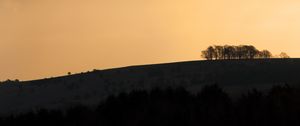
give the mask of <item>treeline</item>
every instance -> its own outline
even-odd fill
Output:
[[[229,126],[264,126],[268,125],[275,126],[279,126],[300,125],[300,100],[299,89],[288,87],[290,86],[276,86],[268,93],[264,93],[254,90],[248,92],[244,94],[237,100],[230,99],[229,95],[216,85],[211,85],[203,87],[202,91],[196,94],[191,94],[183,88],[154,89],[150,91],[133,91],[130,93],[123,93],[116,96],[111,96],[104,102],[99,105],[96,109],[92,109],[82,106],[75,107],[64,112],[56,110],[41,110],[35,113],[33,112],[17,116],[13,116],[0,119],[0,126],[18,126],[22,125],[37,126],[200,126],[218,126],[222,125]]]
[[[265,58],[270,58],[272,57],[272,53],[270,51],[266,50],[262,50],[260,51],[253,46],[251,45],[238,45],[240,46],[226,45],[222,46],[218,45],[213,45],[215,46],[209,46],[206,50],[202,51],[202,55],[201,53],[202,58],[204,58],[208,60],[214,60],[233,59],[246,59]],[[289,56],[285,53],[281,53],[279,56],[279,57],[284,58],[288,58]]]

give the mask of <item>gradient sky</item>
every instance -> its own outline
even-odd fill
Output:
[[[292,57],[298,57],[300,53],[299,49],[300,45],[300,0],[290,0],[286,1],[280,0],[0,0],[0,80],[15,79],[28,80],[61,75],[66,75],[67,72],[75,73],[95,69],[102,69],[132,65],[158,63],[191,60],[196,60],[200,58],[200,52],[209,45],[216,44],[253,44],[259,49],[267,49],[276,55],[282,51],[287,53]]]

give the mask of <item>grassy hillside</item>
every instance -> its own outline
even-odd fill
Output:
[[[186,87],[189,91],[196,92],[200,90],[203,85],[212,84],[216,83],[233,95],[242,91],[253,88],[257,88],[261,90],[265,90],[275,85],[288,83],[286,84],[297,86],[300,82],[300,59],[257,59],[255,60],[231,60],[209,61],[197,61],[173,63],[150,65],[136,66],[104,70],[96,70],[92,72],[85,73],[47,79],[21,82],[9,82],[3,83],[0,87],[0,114],[15,113],[38,109],[41,108],[63,108],[79,104],[94,105],[105,99],[109,95],[121,92],[128,92],[137,89],[145,89],[147,90],[156,87],[175,87],[179,86]]]

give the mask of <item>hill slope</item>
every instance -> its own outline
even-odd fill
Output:
[[[68,107],[79,104],[93,105],[97,104],[109,95],[113,94],[117,94],[121,92],[127,92],[136,89],[150,89],[156,87],[172,87],[181,86],[185,87],[192,92],[200,90],[202,85],[217,83],[231,94],[234,94],[254,87],[263,90],[270,88],[275,84],[282,84],[287,83],[291,85],[296,85],[300,84],[300,59],[258,59],[256,60],[237,60],[203,61],[197,61],[163,64],[136,66],[113,69],[105,70],[98,70],[91,72],[54,78],[30,81],[5,83],[0,86],[0,114],[18,113],[41,108],[61,108]]]

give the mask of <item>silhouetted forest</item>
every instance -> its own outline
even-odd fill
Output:
[[[116,96],[109,96],[106,101],[101,103],[94,109],[83,106],[74,107],[66,111],[54,110],[41,110],[35,113],[33,112],[16,116],[12,116],[0,119],[0,126],[17,126],[21,125],[40,126],[99,126],[185,126],[210,126],[214,125],[237,126],[261,126],[270,125],[275,126],[300,125],[300,101],[299,89],[291,87],[287,85],[283,86],[274,86],[269,93],[263,93],[254,89],[242,95],[239,99],[235,100],[231,99],[222,89],[216,85],[208,85],[203,88],[201,92],[194,94],[189,93],[183,88],[171,89],[173,88],[161,89],[156,88],[150,91],[133,91],[129,93],[122,93]]]
[[[241,45],[237,46],[227,45],[222,46],[218,45],[213,45],[215,46],[209,46],[206,50],[202,51],[202,55],[201,53],[202,58],[204,58],[208,60],[213,60],[232,59],[246,59],[265,58],[270,58],[272,57],[272,53],[270,51],[266,50],[259,51],[257,48],[251,45]],[[276,57],[283,58],[289,58],[289,57],[286,53],[282,52]]]

